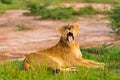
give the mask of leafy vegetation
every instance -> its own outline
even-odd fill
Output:
[[[59,3],[68,2],[66,3],[73,2],[71,3],[76,2],[92,2],[105,3],[114,3],[119,0],[0,0],[0,8],[2,4],[3,5],[3,9],[5,10],[12,9],[28,9],[28,6],[27,5],[31,3],[41,4],[39,3],[46,4],[53,4],[57,5],[57,3]],[[1,13],[1,8],[0,11]]]
[[[81,16],[89,16],[99,13],[99,11],[98,11],[91,6],[87,6],[83,8],[81,8],[77,11],[73,13],[76,15]]]
[[[114,30],[119,34],[120,34],[120,17],[119,19],[120,15],[120,3],[118,4],[113,6],[113,7],[108,13],[108,18],[110,21],[110,27]]]
[[[12,0],[0,0],[1,2],[7,4],[11,4],[12,2]]]
[[[67,72],[61,73],[63,72],[57,73],[59,74],[54,73],[51,71],[44,69],[39,70],[39,69],[35,71],[24,71],[23,68],[23,62],[19,61],[5,62],[7,63],[0,64],[0,80],[119,80],[120,78],[120,49],[119,50],[120,46],[119,45],[115,45],[109,48],[107,47],[102,48],[103,48],[101,52],[101,48],[101,47],[94,48],[95,47],[91,48],[82,48],[83,57],[89,59],[98,61],[103,62],[105,62],[106,65],[104,70],[98,69],[92,69],[83,67],[79,67],[79,71],[76,73],[72,72],[68,73]],[[98,54],[100,50],[100,53],[101,55],[96,54],[92,54],[94,51],[93,48],[96,49],[98,50]],[[93,51],[93,52],[89,52],[89,50]],[[101,53],[102,51],[102,54]]]
[[[71,7],[59,7],[49,8],[49,5],[43,4],[45,5],[41,4],[43,5],[37,4],[29,4],[30,9],[29,9],[31,14],[36,16],[40,16],[42,20],[43,19],[61,19],[59,20],[63,19],[67,19],[76,18],[78,16],[90,16],[98,13],[98,11],[91,6],[87,6],[83,8],[81,8],[78,10],[77,11],[75,10]]]
[[[51,9],[48,8],[48,6],[42,5],[44,6],[40,5],[33,4],[28,7],[30,7],[30,11],[32,15],[37,15],[41,16],[42,19],[50,19],[48,18],[53,19],[66,19],[73,18],[74,14],[73,16],[74,9],[71,7],[66,8],[64,7],[58,7]]]
[[[4,10],[15,9],[27,9],[27,2],[22,0],[0,0],[0,2],[3,6]]]

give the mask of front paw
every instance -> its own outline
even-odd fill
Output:
[[[99,66],[101,69],[104,69],[105,65],[105,63],[100,63]]]
[[[71,67],[69,68],[71,72],[78,72],[78,68],[76,67]]]

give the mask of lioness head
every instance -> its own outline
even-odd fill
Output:
[[[62,27],[59,28],[59,30],[61,34],[61,36],[64,41],[65,42],[69,44],[73,43],[76,35],[77,35],[78,30],[79,28],[79,24],[70,24],[66,25]]]

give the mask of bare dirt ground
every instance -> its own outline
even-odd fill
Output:
[[[75,20],[66,21],[52,20],[35,20],[35,18],[30,16],[24,16],[23,13],[28,11],[24,10],[9,10],[4,14],[0,15],[0,60],[11,59],[21,58],[25,56],[24,55],[41,50],[54,46],[59,40],[60,39],[60,35],[58,31],[57,32],[57,28],[65,24],[72,23],[78,23],[80,24],[80,28],[77,36],[76,39],[80,45],[80,46],[84,47],[97,46],[106,43],[112,43],[119,44],[120,42],[120,40],[116,40],[114,37],[117,35],[114,33],[113,34],[113,30],[108,27],[107,26],[109,22],[109,21],[101,19],[102,18],[105,16],[101,15],[95,15],[94,17],[88,18],[84,18],[80,17],[79,19]],[[22,31],[17,31],[16,29],[16,25],[21,25],[19,24],[24,24],[32,29],[28,30]]]

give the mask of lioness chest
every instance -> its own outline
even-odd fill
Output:
[[[83,57],[82,56],[82,55],[78,44],[74,44],[70,47],[60,47],[62,48],[58,47],[54,47],[52,50],[51,48],[49,52],[48,50],[50,56],[56,57],[57,59],[57,57],[65,59],[79,58]],[[55,49],[57,50],[54,50]]]

